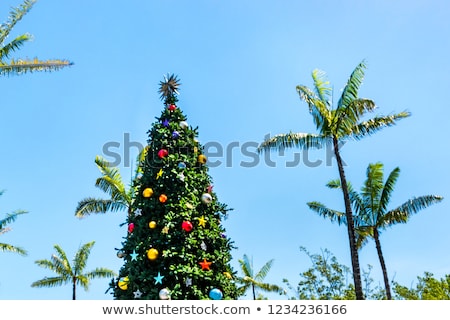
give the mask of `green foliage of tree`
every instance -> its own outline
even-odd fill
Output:
[[[359,250],[371,237],[375,242],[376,248],[383,275],[387,299],[392,299],[392,295],[386,266],[381,247],[380,236],[381,232],[387,228],[399,223],[406,223],[412,215],[429,206],[443,200],[443,197],[436,195],[428,195],[410,198],[401,205],[390,210],[388,209],[390,200],[397,180],[399,176],[400,170],[398,167],[394,169],[384,182],[384,165],[380,162],[368,165],[366,173],[366,179],[359,193],[354,190],[350,183],[348,184],[349,194],[355,213],[356,245]],[[343,212],[327,208],[325,205],[319,202],[309,202],[308,206],[320,215],[338,223],[347,223],[346,216]],[[333,180],[326,185],[331,188],[341,188],[340,180]]]
[[[376,109],[375,101],[357,96],[363,80],[366,65],[363,60],[354,70],[350,76],[335,107],[333,107],[333,89],[322,70],[313,70],[312,75],[314,86],[313,90],[300,84],[296,88],[301,100],[307,103],[318,133],[295,133],[279,134],[269,138],[260,144],[258,150],[267,152],[273,149],[281,150],[294,147],[302,149],[318,149],[329,145],[333,146],[333,150],[337,163],[345,207],[345,216],[348,222],[347,229],[352,267],[354,278],[355,292],[358,299],[364,299],[362,286],[358,252],[356,244],[352,210],[340,147],[343,142],[351,140],[358,140],[371,135],[386,127],[394,126],[398,120],[411,116],[409,112],[387,115],[379,115],[367,120],[364,117]]]
[[[87,291],[90,284],[90,280],[98,278],[111,278],[117,275],[115,272],[107,268],[99,267],[89,272],[85,272],[88,258],[95,241],[92,241],[81,246],[74,256],[72,263],[69,260],[64,250],[58,245],[54,245],[54,249],[56,250],[56,254],[53,254],[50,259],[36,260],[35,263],[39,266],[50,270],[56,273],[58,276],[50,277],[46,277],[40,280],[33,282],[30,286],[39,288],[60,286],[66,284],[72,284],[72,299],[76,301],[76,289],[78,284]]]
[[[264,280],[269,272],[273,264],[274,260],[272,259],[268,261],[262,266],[260,270],[256,272],[253,267],[253,258],[249,258],[245,253],[243,258],[238,260],[240,265],[243,276],[236,279],[238,283],[243,284],[238,289],[239,295],[242,296],[250,289],[254,300],[262,300],[266,298],[263,295],[256,292],[259,290],[266,292],[275,292],[281,294],[279,295],[285,294],[285,290],[281,287],[275,284],[264,283]]]
[[[289,299],[294,300],[298,299],[303,300],[352,300],[356,299],[354,287],[351,281],[352,274],[350,268],[338,262],[337,258],[327,249],[322,250],[320,254],[316,253],[310,253],[305,247],[300,247],[300,251],[306,254],[310,259],[312,264],[310,268],[300,274],[300,280],[295,287],[287,279],[283,279],[283,281],[294,295],[290,295]],[[384,298],[384,291],[378,286],[374,286],[374,281],[370,275],[371,268],[370,264],[367,271],[362,271],[362,277],[363,291],[366,299],[377,300]]]
[[[32,59],[10,58],[12,54],[19,50],[25,43],[32,40],[32,36],[27,33],[17,36],[12,40],[8,42],[8,38],[13,28],[31,9],[36,2],[36,0],[25,0],[21,5],[15,8],[11,8],[10,14],[7,20],[0,25],[0,75],[21,75],[29,72],[50,71],[55,71],[72,65],[73,63],[67,60],[55,59],[41,60],[37,58]]]
[[[418,281],[415,288],[408,288],[399,284],[396,282],[393,283],[393,290],[395,294],[395,299],[406,300],[450,300],[450,274],[445,275],[443,278],[438,279],[434,277],[433,273],[429,272],[425,272],[423,277],[417,277]]]
[[[217,195],[214,191],[206,159],[203,153],[203,146],[197,141],[198,129],[187,124],[187,119],[178,104],[179,79],[174,75],[168,75],[160,84],[159,91],[164,104],[163,110],[148,132],[149,137],[144,159],[139,165],[142,171],[133,181],[132,188],[135,192],[132,197],[130,213],[125,221],[129,227],[119,252],[125,261],[119,272],[119,276],[110,283],[114,299],[172,299],[176,300],[205,299],[236,299],[238,294],[234,277],[235,273],[230,265],[231,251],[234,247],[233,242],[226,235],[222,221],[226,218],[229,210],[227,205],[218,201]]]
[[[7,232],[11,231],[11,228],[7,227],[7,225],[13,223],[17,218],[20,215],[27,213],[26,211],[21,210],[17,210],[12,213],[6,213],[6,217],[0,220],[0,235],[7,233]],[[5,243],[0,243],[0,251],[5,252],[10,252],[17,253],[24,256],[27,255],[27,251],[20,247]],[[0,191],[0,197],[4,192],[5,191]]]

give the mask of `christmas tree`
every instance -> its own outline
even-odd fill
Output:
[[[179,79],[174,75],[167,75],[160,83],[159,92],[164,103],[164,110],[148,132],[149,136],[144,159],[140,164],[140,172],[133,182],[135,194],[131,210],[126,222],[128,229],[118,256],[124,259],[124,263],[119,272],[119,276],[110,283],[115,299],[172,299],[176,300],[219,299],[237,299],[237,289],[233,279],[235,274],[230,265],[233,243],[226,235],[222,220],[226,217],[229,210],[227,205],[219,202],[213,189],[212,180],[208,173],[207,160],[197,139],[198,129],[188,125],[186,117],[177,105],[178,99]]]

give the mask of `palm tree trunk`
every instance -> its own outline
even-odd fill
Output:
[[[381,245],[379,239],[379,234],[377,229],[375,227],[374,232],[374,238],[378,255],[380,263],[382,269],[383,277],[385,285],[386,295],[387,299],[390,300],[392,299],[391,292],[387,270],[385,263],[384,258],[382,254]]]
[[[72,296],[72,300],[76,300],[76,277],[73,277],[73,285]]]
[[[256,293],[255,286],[252,282],[252,290],[253,296],[253,300],[256,300]]]
[[[345,205],[345,209],[350,250],[352,266],[353,275],[355,288],[356,300],[364,300],[364,296],[362,286],[361,276],[358,251],[356,247],[355,234],[352,209],[348,192],[348,187],[345,175],[344,170],[342,159],[340,155],[339,148],[339,143],[337,138],[333,136],[333,143],[334,151],[338,167]]]

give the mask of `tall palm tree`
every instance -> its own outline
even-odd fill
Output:
[[[364,299],[358,253],[356,246],[352,211],[342,157],[340,150],[340,144],[351,139],[358,140],[370,135],[386,127],[395,125],[398,120],[410,116],[410,112],[403,112],[386,116],[380,115],[367,120],[362,119],[367,113],[372,112],[376,109],[375,101],[358,97],[358,92],[363,80],[366,65],[363,60],[354,70],[350,76],[335,107],[332,106],[332,88],[324,72],[316,69],[312,73],[314,89],[312,90],[305,86],[299,84],[296,88],[301,100],[307,103],[311,115],[319,134],[307,133],[296,133],[278,134],[263,141],[258,148],[259,152],[275,149],[281,150],[294,147],[302,149],[319,149],[331,144],[336,159],[342,188],[345,207],[345,215],[348,222],[347,229],[355,289],[356,299]]]
[[[256,293],[257,289],[262,290],[266,292],[277,292],[281,294],[285,293],[284,289],[278,285],[265,283],[263,281],[267,275],[271,268],[274,260],[272,259],[265,263],[259,271],[255,273],[253,266],[253,259],[244,254],[243,259],[238,260],[241,267],[242,272],[244,276],[237,279],[242,285],[242,286],[238,288],[240,295],[244,295],[247,290],[251,288],[254,301],[257,299]]]
[[[131,212],[131,205],[134,192],[135,191],[133,187],[127,188],[124,183],[122,177],[118,168],[111,165],[112,164],[100,156],[96,156],[95,162],[102,175],[102,176],[96,179],[95,186],[109,195],[110,199],[104,199],[89,197],[87,197],[78,202],[75,212],[75,216],[79,218],[83,218],[93,213],[95,214],[100,213],[115,212],[123,210],[127,211],[130,216]],[[142,171],[140,163],[145,159],[145,148],[138,154],[138,164],[135,171],[136,178]]]
[[[359,250],[370,238],[374,239],[383,275],[387,299],[392,299],[392,295],[386,266],[381,247],[380,238],[381,231],[398,223],[406,223],[412,215],[425,208],[431,205],[442,201],[443,197],[436,195],[429,195],[413,197],[394,209],[388,210],[389,202],[400,172],[398,167],[393,169],[384,183],[383,163],[379,163],[369,164],[366,174],[366,179],[360,193],[354,191],[350,185],[349,190],[350,198],[355,211],[356,245]],[[321,215],[339,223],[347,223],[345,215],[341,212],[329,209],[320,202],[311,202],[307,205],[313,210]],[[328,183],[329,188],[341,188],[339,180],[335,180]]]
[[[26,211],[19,210],[10,214],[6,214],[6,217],[0,220],[0,235],[4,234],[12,230],[11,229],[11,228],[5,226],[15,221],[19,215],[27,213]],[[0,243],[0,251],[5,252],[10,252],[17,253],[24,256],[28,254],[27,253],[23,248],[4,243]],[[0,191],[0,197],[3,193],[3,191]]]
[[[54,277],[46,277],[31,284],[32,287],[54,287],[69,283],[72,283],[72,299],[76,301],[76,289],[77,285],[82,286],[87,291],[91,280],[97,278],[115,277],[116,275],[112,270],[104,268],[97,268],[89,272],[84,272],[89,255],[95,241],[93,241],[82,245],[75,255],[72,264],[70,263],[64,250],[58,245],[54,245],[56,253],[51,256],[50,260],[47,259],[34,261],[37,265],[55,272],[58,275]]]
[[[11,8],[10,14],[6,22],[2,23],[0,26],[0,75],[20,75],[28,72],[45,71],[55,71],[73,64],[73,63],[66,60],[55,59],[47,60],[39,60],[38,58],[30,59],[12,59],[6,62],[6,59],[9,59],[12,53],[18,50],[28,41],[32,40],[32,36],[27,33],[18,36],[7,43],[7,39],[15,25],[28,13],[36,2],[36,0],[25,0],[21,5],[15,8]]]

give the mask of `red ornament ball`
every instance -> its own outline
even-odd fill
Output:
[[[128,226],[128,232],[131,233],[133,232],[135,225],[134,227],[134,223],[130,223]]]
[[[182,229],[187,232],[188,232],[192,231],[193,227],[193,224],[189,221],[183,221],[182,225]]]
[[[176,109],[176,105],[175,104],[171,104],[168,106],[168,110],[170,111],[174,111]]]
[[[161,157],[161,159],[167,157],[168,155],[168,150],[164,149],[162,149],[158,151],[158,155],[160,159]]]

